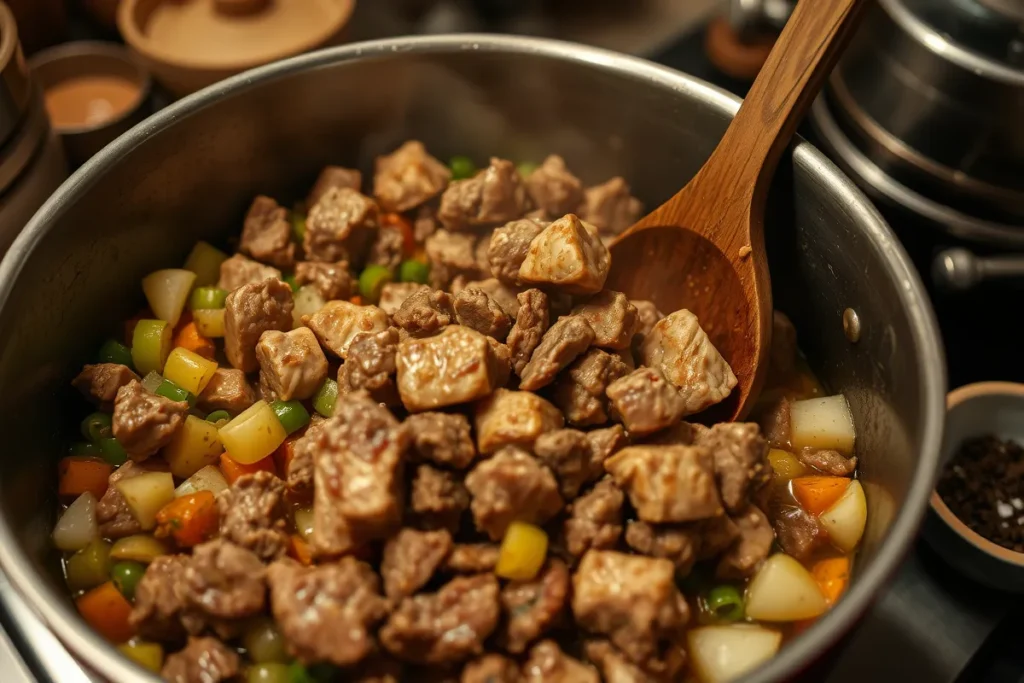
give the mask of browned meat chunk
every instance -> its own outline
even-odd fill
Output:
[[[855,471],[857,463],[857,457],[848,458],[837,451],[829,449],[818,449],[806,447],[797,452],[797,457],[803,464],[830,475],[849,477]]]
[[[403,664],[387,657],[379,652],[370,655],[354,668],[345,672],[348,676],[345,680],[349,683],[402,683],[407,680],[405,673],[405,668]]]
[[[225,410],[233,415],[241,412],[252,405],[256,400],[256,393],[246,380],[245,374],[242,370],[227,368],[218,368],[214,372],[212,377],[207,385],[199,395],[197,404],[203,410],[210,412],[218,410]]]
[[[334,263],[327,262],[303,261],[296,264],[295,271],[296,284],[313,286],[325,301],[344,299],[349,299],[356,291],[358,285],[350,273],[348,264],[345,260]]]
[[[519,271],[528,253],[530,244],[535,237],[541,233],[548,223],[540,220],[526,218],[510,222],[494,231],[488,245],[487,258],[491,274],[500,281],[513,286],[519,285]]]
[[[508,652],[517,654],[526,651],[529,644],[543,635],[559,621],[568,596],[569,588],[569,573],[564,563],[553,558],[532,581],[512,581],[501,590],[501,602],[506,618],[500,637],[504,647]]]
[[[475,422],[479,451],[483,454],[492,453],[505,446],[514,445],[530,447],[542,433],[563,427],[563,418],[556,407],[535,393],[498,389],[490,396],[476,405]]]
[[[108,488],[97,503],[96,516],[102,536],[106,538],[119,538],[139,533],[143,529],[115,484],[119,481],[152,471],[169,471],[166,463],[160,458],[143,463],[128,461],[113,471],[108,478]]]
[[[576,558],[580,557],[591,549],[609,549],[616,546],[622,534],[622,508],[624,501],[623,493],[610,478],[605,478],[592,489],[572,502],[564,528],[564,535],[567,551]]]
[[[595,333],[594,346],[616,350],[628,349],[639,324],[637,309],[623,293],[608,290],[604,290],[572,309],[572,314],[581,316],[589,322]]]
[[[348,349],[358,335],[385,331],[390,325],[389,317],[378,307],[371,305],[362,306],[346,301],[329,301],[318,311],[310,316],[303,316],[302,322],[314,332],[321,346],[342,359],[348,358]]]
[[[305,505],[312,504],[314,496],[314,452],[316,435],[327,421],[318,415],[314,415],[309,426],[300,434],[296,436],[292,447],[293,455],[289,461],[285,475],[288,497],[290,501]]]
[[[499,341],[505,340],[511,327],[511,321],[508,315],[481,289],[467,286],[456,295],[453,300],[453,305],[456,318],[459,324],[468,327]]]
[[[258,283],[247,284],[231,292],[227,297],[225,305],[225,353],[232,366],[247,373],[254,372],[259,368],[256,347],[261,335],[268,330],[286,331],[291,330],[293,324],[292,313],[294,306],[291,288],[279,279],[268,279]]]
[[[447,530],[429,531],[420,531],[406,528],[390,539],[384,547],[380,571],[383,578],[384,590],[387,597],[394,602],[414,594],[427,584],[450,552],[453,544],[451,535]]]
[[[772,526],[765,514],[758,508],[751,504],[732,518],[739,531],[738,541],[722,556],[717,568],[717,575],[724,579],[738,579],[750,576],[768,555],[775,539]]]
[[[404,405],[411,413],[469,402],[485,397],[508,380],[509,360],[498,353],[499,349],[490,338],[466,327],[452,324],[437,335],[425,339],[407,338],[399,344],[397,356],[397,375],[399,392]]]
[[[534,646],[530,651],[528,661],[523,665],[521,683],[600,683],[600,678],[593,668],[563,653],[554,641],[546,640]]]
[[[268,472],[263,471],[240,477],[226,490],[217,496],[217,505],[220,517],[220,536],[253,552],[263,560],[271,560],[283,556],[289,542],[285,519],[287,511],[284,502],[285,482]]]
[[[451,175],[448,167],[427,153],[422,143],[418,141],[408,141],[391,154],[378,157],[376,161],[374,181],[374,195],[382,208],[388,211],[401,212],[414,208],[442,192],[447,185]]]
[[[724,514],[704,521],[696,525],[702,534],[697,557],[698,561],[717,557],[731,547],[739,536],[739,529],[735,522],[728,516]]]
[[[808,559],[814,551],[828,543],[827,534],[816,517],[811,516],[801,508],[796,506],[787,506],[775,511],[773,515],[774,527],[780,545],[784,552],[801,561]]]
[[[353,339],[348,351],[348,359],[340,366],[338,374],[338,387],[339,395],[351,394],[360,390],[366,390],[374,400],[392,407],[400,404],[395,377],[397,370],[396,361],[399,333],[395,328],[391,327],[375,333],[359,333]]]
[[[658,322],[665,317],[657,308],[653,302],[646,300],[632,300],[631,303],[637,310],[638,321],[636,334],[646,337]]]
[[[770,481],[772,469],[767,459],[768,448],[757,424],[753,423],[721,423],[715,425],[709,430],[703,430],[697,434],[696,444],[711,450],[722,500],[728,510],[735,512],[744,508],[750,495]]]
[[[185,568],[190,559],[183,555],[164,555],[156,558],[147,567],[145,573],[137,585],[132,611],[129,618],[129,623],[142,637],[157,640],[175,640],[181,637],[183,633],[180,616],[186,608],[184,582]]]
[[[605,640],[593,640],[585,643],[584,650],[589,661],[593,662],[600,671],[606,683],[667,683],[679,680],[678,675],[686,661],[686,652],[680,646],[670,646],[664,658],[649,661],[646,668],[642,668],[629,661],[618,649]]]
[[[260,263],[247,258],[241,254],[235,254],[221,263],[220,270],[220,277],[217,286],[230,292],[244,285],[261,282],[267,279],[279,279],[283,276],[280,270]]]
[[[259,194],[253,201],[245,218],[238,251],[259,261],[272,264],[280,268],[290,268],[294,262],[295,246],[291,240],[291,227],[286,210],[271,198]]]
[[[497,654],[489,654],[467,663],[462,672],[459,683],[519,683],[520,679],[518,666],[514,661]]]
[[[440,290],[432,290],[424,288],[409,296],[393,316],[394,324],[401,328],[411,336],[417,338],[429,337],[437,334],[446,327],[457,322],[451,294]]]
[[[215,619],[232,620],[253,616],[262,612],[266,604],[265,567],[255,554],[226,540],[217,539],[194,547],[191,561],[186,565],[183,577],[185,595],[189,607]]]
[[[556,378],[551,394],[552,401],[561,409],[569,423],[578,426],[585,426],[603,424],[608,421],[608,402],[606,393],[610,385],[618,379],[626,375],[629,370],[625,363],[617,356],[598,349],[590,349],[569,365],[567,370]]]
[[[131,369],[124,365],[116,363],[101,363],[103,364],[85,365],[83,369],[71,383],[77,389],[89,400],[98,406],[108,410],[112,407],[119,389],[134,380],[141,379]]]
[[[682,522],[709,518],[722,514],[722,508],[715,482],[712,455],[707,449],[687,446],[643,446],[625,447],[605,462],[605,468],[629,497],[640,519],[650,522]]]
[[[410,416],[404,423],[409,432],[412,443],[412,452],[418,460],[463,470],[470,465],[476,453],[471,434],[469,421],[464,415],[451,413],[427,412]]]
[[[390,316],[394,316],[408,298],[422,290],[430,292],[430,288],[422,284],[411,282],[401,282],[399,283],[387,283],[382,287],[380,300],[378,306],[386,313]]]
[[[501,282],[495,278],[490,278],[483,280],[466,282],[465,287],[473,287],[484,291],[512,320],[516,320],[519,310],[518,295],[524,292],[524,288],[511,286]]]
[[[328,362],[314,334],[310,329],[302,327],[286,332],[268,330],[262,334],[256,347],[256,354],[261,372],[261,383],[265,383],[277,398],[283,401],[295,399],[303,400],[312,397],[327,376]]]
[[[568,170],[562,157],[550,154],[543,163],[526,178],[525,182],[528,193],[534,204],[549,216],[557,217],[576,210],[584,199],[582,182]]]
[[[374,201],[352,189],[335,187],[327,190],[309,210],[306,220],[306,231],[302,242],[307,260],[333,263],[344,260],[357,269],[364,263],[369,248],[378,230],[378,206]]]
[[[449,287],[457,277],[475,278],[482,275],[476,253],[477,237],[470,233],[461,233],[440,229],[426,239],[424,247],[431,266],[429,278],[430,283],[434,288],[443,289]]]
[[[688,604],[675,586],[675,567],[670,560],[628,555],[611,551],[590,550],[583,558],[573,578],[572,609],[578,624],[589,631],[605,635],[635,663],[643,664],[649,659],[660,655],[665,645],[677,637],[689,618]]]
[[[611,262],[610,253],[599,237],[596,228],[583,222],[575,214],[568,214],[549,225],[533,239],[519,271],[519,281],[562,290],[570,294],[591,294],[599,292],[603,287],[609,271]]]
[[[392,270],[396,269],[403,260],[404,246],[404,237],[401,229],[392,225],[382,225],[378,231],[374,240],[371,245],[367,258],[367,264],[379,265]]]
[[[500,552],[499,546],[488,544],[455,544],[447,560],[445,567],[448,571],[464,574],[471,574],[484,573],[493,571],[497,563]]]
[[[289,652],[303,662],[330,662],[339,666],[349,666],[362,660],[375,649],[373,629],[387,613],[386,601],[380,596],[379,578],[368,565],[349,556],[332,563],[307,568],[289,560],[276,561],[267,570],[273,616],[287,641]]]
[[[313,207],[329,189],[336,188],[345,188],[360,191],[362,183],[362,173],[357,170],[332,165],[328,165],[322,169],[306,199],[306,206]]]
[[[529,289],[517,295],[518,315],[506,339],[512,355],[511,360],[515,373],[520,376],[549,326],[550,306],[548,296],[539,289]]]
[[[629,441],[621,425],[614,426],[602,429],[592,430],[585,433],[592,450],[592,458],[597,462],[603,463],[616,452],[629,445]]]
[[[791,450],[791,420],[790,403],[787,398],[782,398],[760,416],[759,423],[770,447],[786,450]]]
[[[491,157],[490,165],[472,178],[452,182],[442,195],[437,217],[447,230],[465,230],[470,228],[498,224],[519,218],[527,212],[528,199],[520,177],[511,161]]]
[[[495,577],[489,573],[470,577],[456,578],[443,586],[437,593],[417,595],[403,600],[380,631],[380,638],[384,647],[398,658],[415,663],[435,664],[463,661],[484,652],[484,642],[496,628],[499,616],[498,594],[499,586]]]
[[[540,435],[534,444],[533,451],[538,458],[554,472],[559,482],[561,494],[565,500],[575,499],[583,486],[600,478],[604,474],[603,459],[595,458],[595,452],[585,434],[575,429],[558,429]]]
[[[422,206],[417,209],[416,215],[413,221],[413,236],[417,244],[424,244],[427,238],[437,230],[438,226],[436,218],[436,212],[434,208],[430,206]]]
[[[559,372],[587,350],[594,338],[593,328],[580,316],[565,316],[556,321],[544,335],[521,374],[520,388],[530,391],[535,391],[551,383]]]
[[[623,178],[615,177],[603,184],[587,188],[583,204],[579,209],[581,217],[594,225],[602,232],[614,234],[620,233],[637,221],[643,208],[642,203],[631,195],[629,186]]]
[[[617,380],[608,385],[607,394],[613,416],[622,423],[632,436],[643,436],[670,427],[681,419],[686,407],[684,401],[675,387],[667,382],[661,371],[654,368],[643,367]]]
[[[627,526],[625,540],[630,547],[639,553],[653,557],[667,559],[674,564],[677,577],[683,578],[689,574],[696,560],[701,540],[700,529],[692,525],[653,525],[639,521],[630,521]]]
[[[789,318],[783,312],[775,310],[773,314],[773,327],[769,359],[769,366],[768,381],[770,385],[783,383],[792,376],[796,369],[797,355],[797,335],[795,327]]]
[[[141,461],[153,455],[161,448],[168,444],[182,423],[189,409],[188,402],[176,402],[147,391],[139,381],[133,380],[117,390],[112,417],[112,433],[132,460]]]
[[[513,520],[542,525],[560,511],[563,505],[555,478],[550,470],[532,456],[513,447],[502,450],[491,458],[477,465],[466,478],[466,485],[472,496],[471,508],[477,528],[489,535],[492,540],[500,540]]]
[[[219,640],[212,637],[190,638],[185,648],[168,656],[161,670],[161,677],[169,683],[216,683],[233,680],[240,672],[240,660],[238,654]]]

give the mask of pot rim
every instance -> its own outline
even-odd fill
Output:
[[[164,130],[219,99],[291,74],[341,62],[384,57],[394,52],[428,55],[465,52],[538,56],[607,71],[692,98],[731,118],[739,108],[740,99],[699,79],[637,57],[568,42],[516,36],[461,34],[391,38],[330,48],[265,65],[211,85],[158,112],[114,141],[73,174],[26,225],[0,264],[0,310],[6,305],[18,276],[33,251],[42,247],[50,230],[66,209],[89,191],[99,177],[150,136]],[[833,190],[837,200],[862,229],[866,244],[901,283],[900,296],[923,371],[918,388],[924,425],[920,456],[904,502],[877,553],[835,608],[766,664],[743,679],[743,683],[761,683],[788,679],[805,669],[854,626],[909,551],[927,508],[938,466],[945,409],[945,359],[934,315],[922,283],[902,246],[875,207],[818,149],[798,138],[793,153],[794,164],[804,168]],[[159,681],[129,662],[78,618],[68,598],[41,581],[6,519],[0,518],[0,567],[26,601],[76,657],[107,678],[119,681]]]

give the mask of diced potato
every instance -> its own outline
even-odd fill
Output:
[[[791,440],[794,450],[806,447],[825,449],[833,449],[848,456],[853,454],[855,441],[855,429],[852,413],[844,395],[840,395],[796,401],[791,404]]]
[[[748,585],[746,596],[746,613],[751,619],[774,622],[789,622],[817,617],[827,609],[827,602],[811,573],[795,559],[783,553],[777,553],[767,559]]]
[[[298,327],[302,326],[301,318],[305,315],[312,315],[320,310],[326,303],[319,291],[313,285],[307,285],[300,288],[293,296],[294,302],[293,315],[294,327]]]
[[[232,459],[241,464],[251,464],[259,461],[271,454],[286,438],[287,434],[270,405],[261,399],[241,413],[219,430],[221,442]]]
[[[227,255],[204,241],[198,241],[185,261],[184,269],[195,273],[195,286],[206,286],[215,285],[220,279],[220,265],[227,259]]]
[[[171,473],[178,478],[190,477],[201,469],[217,462],[224,449],[221,443],[216,425],[193,415],[187,415],[184,423],[174,435],[171,441],[163,450],[164,457],[170,466]]]
[[[295,510],[294,517],[296,529],[300,536],[307,542],[312,542],[314,524],[313,520],[314,518],[313,509],[311,508],[300,508]]]
[[[546,558],[548,543],[548,537],[544,530],[534,525],[522,522],[511,522],[504,536],[494,574],[500,577],[513,580],[532,580],[540,570]]]
[[[174,488],[173,477],[170,472],[148,472],[134,477],[123,479],[115,484],[117,490],[121,493],[130,509],[143,530],[152,530],[156,525],[155,518],[160,509],[174,498]]]
[[[784,480],[788,480],[801,476],[806,473],[806,468],[795,455],[787,451],[779,449],[770,449],[768,456],[769,461],[776,476]]]
[[[150,307],[158,319],[166,321],[172,328],[176,326],[184,309],[193,285],[196,279],[196,273],[183,269],[164,269],[153,272],[142,280],[142,287]]]
[[[192,313],[195,324],[198,332],[205,337],[210,338],[220,338],[225,336],[225,309],[210,309],[208,310],[197,310]]]
[[[751,624],[735,624],[718,626],[707,626],[689,630],[687,634],[688,650],[694,670],[701,683],[723,683],[733,680],[750,671],[773,657],[780,647],[782,636],[778,631]]]
[[[198,396],[210,381],[218,366],[217,362],[205,358],[185,348],[177,347],[172,350],[164,365],[163,376],[180,387]]]
[[[116,560],[130,560],[146,564],[150,563],[158,557],[166,554],[171,551],[164,543],[149,535],[140,534],[126,537],[116,541],[110,551],[110,558]]]
[[[175,489],[175,498],[206,490],[216,494],[229,487],[227,481],[220,469],[213,465],[208,465],[198,470]]]
[[[66,551],[76,551],[85,547],[98,537],[98,526],[96,518],[96,497],[90,492],[85,492],[78,497],[64,512],[59,519],[53,531],[53,537],[54,543],[58,549]]]
[[[853,480],[840,498],[828,509],[820,515],[819,519],[832,541],[837,547],[845,552],[850,552],[856,548],[863,534],[866,522],[867,512],[866,500],[863,489],[859,481]]]
[[[121,653],[141,666],[155,672],[159,673],[163,664],[164,656],[163,648],[159,643],[142,641],[136,641],[119,645],[118,649]]]

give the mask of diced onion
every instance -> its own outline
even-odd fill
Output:
[[[141,383],[144,388],[151,393],[155,393],[165,379],[157,372],[150,372],[144,376]]]
[[[208,465],[198,470],[175,489],[175,497],[180,497],[201,491],[211,491],[215,495],[228,488],[228,483],[222,472],[215,465]]]
[[[288,435],[270,405],[261,399],[241,413],[219,430],[221,442],[231,458],[240,464],[250,464],[260,461],[275,451]]]
[[[687,634],[688,650],[694,670],[701,683],[725,683],[739,677],[772,658],[780,647],[782,636],[778,631],[751,624],[737,624],[733,625],[707,626],[689,630]]]
[[[114,485],[125,499],[126,503],[143,530],[150,530],[154,528],[156,515],[162,507],[174,499],[174,488],[173,477],[170,472],[147,472],[136,476],[123,479]]]
[[[96,498],[90,491],[82,494],[66,509],[57,522],[53,534],[54,545],[61,550],[68,551],[76,551],[85,547],[91,542],[98,537],[98,526],[96,518]]]
[[[832,541],[837,547],[845,552],[852,552],[859,543],[865,528],[867,516],[867,508],[865,494],[859,481],[853,480],[839,499],[827,510],[820,515],[819,519]]]
[[[225,309],[210,309],[208,310],[199,310],[193,311],[193,320],[199,333],[205,337],[210,338],[220,338],[225,336]]]
[[[852,412],[844,395],[840,395],[796,401],[791,404],[791,440],[793,448],[797,450],[804,447],[824,449],[834,449],[847,456],[853,453],[855,441],[855,429]]]
[[[795,559],[783,553],[778,553],[768,558],[748,585],[746,597],[746,613],[751,619],[774,622],[789,622],[817,617],[827,609],[827,602],[811,573]]]
[[[151,309],[158,318],[167,322],[172,328],[176,326],[184,309],[193,285],[196,279],[196,273],[183,269],[164,269],[153,272],[142,280],[142,288]]]

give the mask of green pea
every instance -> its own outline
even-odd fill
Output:
[[[273,621],[269,619],[256,619],[249,625],[243,635],[243,643],[251,658],[254,662],[263,663],[286,662],[288,657],[284,638]]]
[[[338,394],[338,386],[336,381],[328,378],[324,382],[313,397],[313,406],[317,413],[324,417],[332,417],[334,412],[335,405]]]
[[[516,167],[519,174],[524,179],[533,173],[538,168],[538,164],[531,162],[521,162]]]
[[[379,301],[382,289],[384,285],[392,281],[393,277],[391,271],[386,267],[379,265],[370,265],[365,268],[360,275],[358,282],[360,294],[366,304],[374,304]]]
[[[121,561],[114,564],[111,570],[111,577],[114,584],[126,599],[130,601],[134,600],[135,592],[138,584],[145,572],[145,566],[139,562],[129,561]]]
[[[452,180],[456,180],[472,178],[477,173],[477,168],[473,160],[466,156],[455,156],[450,159],[449,166],[452,176]]]
[[[731,585],[720,585],[712,588],[707,594],[705,601],[708,610],[717,621],[733,622],[742,619],[744,615],[744,600],[738,589]]]
[[[288,284],[291,289],[293,293],[298,291],[300,287],[298,283],[294,274],[290,274],[283,277],[283,281]]]
[[[112,436],[108,438],[101,438],[97,443],[100,450],[100,456],[109,463],[115,466],[123,465],[127,460],[127,453],[117,439]]]
[[[293,238],[295,242],[302,243],[306,232],[306,216],[298,211],[292,211],[289,216]]]
[[[103,455],[100,448],[97,444],[90,442],[74,442],[69,446],[68,455],[73,456],[90,456],[94,457]]]
[[[292,683],[291,673],[289,667],[284,663],[266,663],[256,664],[249,667],[246,673],[246,683]]]
[[[430,272],[430,268],[429,264],[416,260],[410,259],[402,262],[399,267],[399,280],[402,282],[411,282],[423,284],[427,284]]]
[[[109,413],[95,412],[83,419],[80,426],[81,432],[84,438],[94,443],[98,443],[100,439],[112,436],[112,417]]]

